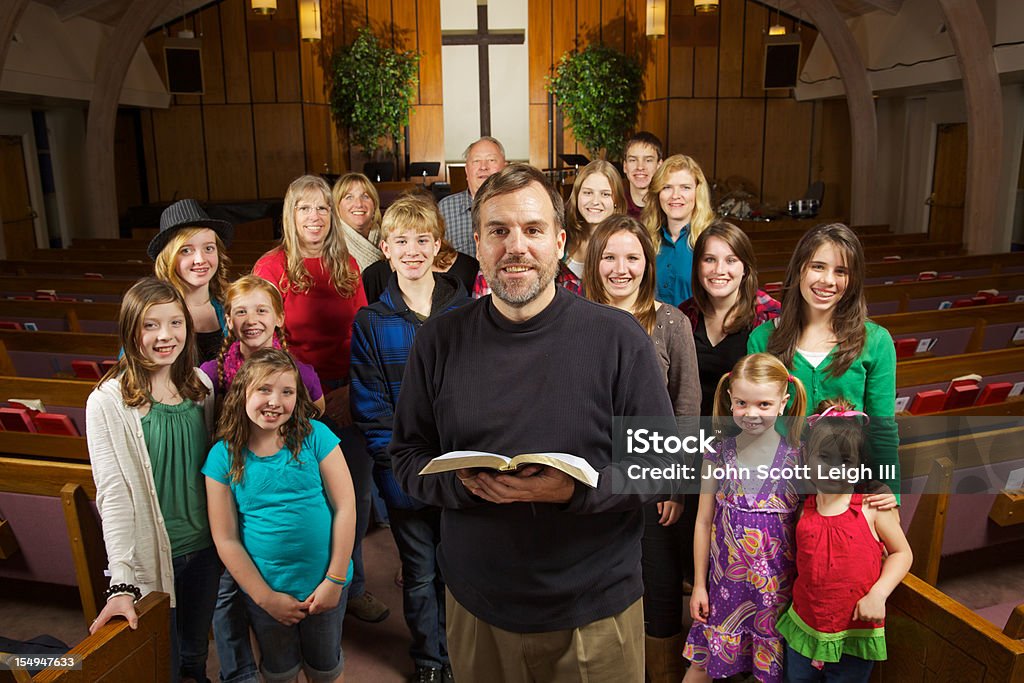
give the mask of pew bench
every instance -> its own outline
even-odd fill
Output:
[[[68,653],[81,658],[81,670],[47,669],[31,677],[19,671],[13,679],[19,683],[90,683],[94,681],[164,683],[170,681],[171,666],[170,617],[170,598],[168,594],[154,592],[143,597],[136,605],[139,620],[137,630],[131,629],[125,619],[115,619],[71,649]]]
[[[954,355],[1007,348],[1014,344],[1013,339],[1020,330],[1024,330],[1024,302],[929,311],[901,313],[876,316],[873,321],[888,330],[895,340],[913,340],[917,342],[914,358]]]
[[[56,376],[75,377],[72,362],[76,360],[87,360],[99,363],[117,358],[119,350],[117,336],[106,334],[13,330],[0,329],[0,375],[48,378]]]
[[[927,258],[909,258],[893,261],[869,261],[866,265],[866,285],[892,283],[905,278],[916,279],[921,272],[936,271],[940,276],[949,275],[963,277],[1005,273],[1024,272],[1024,251],[963,256],[950,256]],[[759,262],[759,281],[763,290],[765,283],[782,282],[785,276],[785,268],[769,268]]]
[[[1024,680],[1024,642],[1007,635],[991,623],[910,573],[895,590],[887,602],[886,628],[888,659],[876,665],[872,680],[881,683],[895,683],[943,681],[970,681],[974,683],[1006,683]]]

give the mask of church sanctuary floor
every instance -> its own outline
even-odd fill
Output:
[[[1011,610],[1010,605],[1024,604],[1024,543],[1008,543],[947,557],[942,560],[937,588],[972,610],[981,611],[996,605],[1002,605],[1007,608],[999,611],[999,617],[1004,620]],[[995,625],[1000,629],[1005,625],[1004,621]],[[992,619],[994,615],[982,615]]]
[[[377,624],[370,624],[348,617],[344,622],[343,640],[346,680],[352,683],[403,683],[412,674],[413,665],[408,655],[410,637],[402,615],[401,589],[393,582],[400,565],[391,531],[373,527],[364,542],[364,562],[368,571],[367,585],[370,591],[390,607],[391,613],[387,619]],[[0,579],[0,636],[18,640],[27,640],[43,634],[50,635],[72,646],[87,636],[87,628],[82,617],[77,589],[50,585]],[[218,664],[215,648],[211,640],[207,674],[211,681],[217,682]]]
[[[369,570],[368,588],[391,608],[390,617],[378,624],[368,624],[348,617],[345,622],[343,643],[346,660],[346,680],[352,683],[402,683],[412,672],[413,666],[408,657],[409,633],[402,617],[400,588],[393,582],[399,563],[392,535],[387,529],[373,528],[364,542],[364,560]],[[51,635],[71,645],[80,641],[87,633],[81,614],[77,589],[5,580],[0,584],[0,635],[14,639],[26,640],[42,634]],[[1001,546],[964,557],[951,557],[944,560],[939,586],[941,590],[971,609],[978,609],[1006,602],[1024,602],[1024,543],[1017,547]],[[218,667],[215,649],[211,641],[208,676],[216,682]]]

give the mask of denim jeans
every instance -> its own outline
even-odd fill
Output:
[[[218,591],[218,583],[222,567],[214,545],[205,549],[174,557],[172,563],[174,576],[176,605],[171,614],[172,656],[172,680],[177,680],[178,676],[194,678],[198,681],[205,681],[209,633]]]
[[[846,654],[842,656],[839,662],[833,663],[825,663],[821,671],[812,665],[812,660],[797,652],[787,645],[784,657],[784,674],[786,683],[868,683],[875,662]]]
[[[440,537],[440,508],[429,507],[413,510],[388,506],[392,532],[397,545],[402,566],[404,617],[412,636],[410,654],[416,665],[440,668],[449,661],[447,649],[445,609],[445,586],[440,575],[436,552]]]
[[[249,621],[241,590],[229,572],[225,570],[221,575],[213,621],[214,636],[220,667],[220,683],[258,683],[259,677],[251,646]]]
[[[340,445],[348,467],[353,484],[356,512],[356,524],[353,548],[351,559],[353,563],[353,579],[348,588],[349,596],[353,598],[361,596],[365,591],[365,577],[361,549],[361,542],[367,530],[371,514],[372,480],[372,460],[366,448],[365,440],[359,429],[355,425],[339,429],[330,419],[323,419],[325,423],[340,440]]]
[[[343,591],[338,606],[326,612],[307,616],[296,625],[287,626],[279,622],[255,603],[248,595],[241,594],[261,651],[261,672],[268,683],[293,680],[300,668],[304,669],[308,680],[314,683],[333,681],[343,671],[344,661],[341,645],[342,627],[348,592],[347,586]]]

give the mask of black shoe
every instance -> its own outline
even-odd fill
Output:
[[[410,680],[413,683],[442,683],[443,678],[442,669],[433,668],[426,666],[416,666],[416,672]]]
[[[442,683],[454,683],[454,678],[452,669],[450,664],[445,663],[442,668]]]

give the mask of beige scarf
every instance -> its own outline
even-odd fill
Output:
[[[368,239],[344,221],[340,221],[343,233],[349,253],[354,257],[361,271],[376,261],[383,259],[383,252],[376,246],[379,242],[379,227],[371,230]]]

